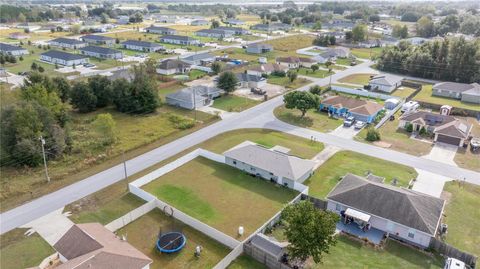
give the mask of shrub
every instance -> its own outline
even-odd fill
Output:
[[[284,77],[286,76],[286,72],[284,71],[274,71],[270,73],[272,74],[270,75],[280,77]]]
[[[375,141],[379,141],[381,138],[380,139],[380,134],[375,128],[371,127],[369,127],[367,131],[367,133],[366,140],[371,142]]]
[[[169,114],[168,118],[170,122],[174,125],[175,128],[182,130],[189,129],[195,126],[195,122],[193,119],[185,117],[175,114]]]
[[[410,133],[413,132],[413,125],[409,123],[406,123],[405,128],[406,131]]]
[[[427,131],[425,127],[422,127],[419,132],[420,135],[423,136],[427,134]]]

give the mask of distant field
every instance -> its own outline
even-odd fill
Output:
[[[351,49],[351,54],[355,56],[356,57],[364,59],[370,59],[373,57],[379,56],[383,48],[379,47],[375,47],[377,48],[355,48]]]

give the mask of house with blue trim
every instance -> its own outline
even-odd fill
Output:
[[[375,119],[379,112],[383,109],[382,105],[372,101],[358,99],[340,95],[325,97],[321,102],[319,108],[320,111],[324,111],[329,113],[335,115],[342,117],[346,117],[353,116],[357,120],[369,123],[372,123]]]

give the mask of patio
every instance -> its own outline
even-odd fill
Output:
[[[338,222],[336,226],[337,231],[342,231],[344,232],[362,239],[366,238],[370,242],[375,244],[376,245],[380,244],[383,238],[385,233],[379,230],[374,228],[373,228],[368,229],[370,230],[364,231],[358,227],[358,225],[354,222],[349,223],[351,224],[345,224],[342,219],[342,221]]]

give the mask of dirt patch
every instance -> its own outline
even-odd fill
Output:
[[[380,147],[385,148],[389,148],[393,145],[392,144],[382,141],[376,141],[372,143],[375,144],[373,145]]]
[[[445,200],[446,204],[449,204],[451,200],[452,196],[452,193],[451,193],[447,191],[442,191],[442,194],[441,192],[440,198]]]

